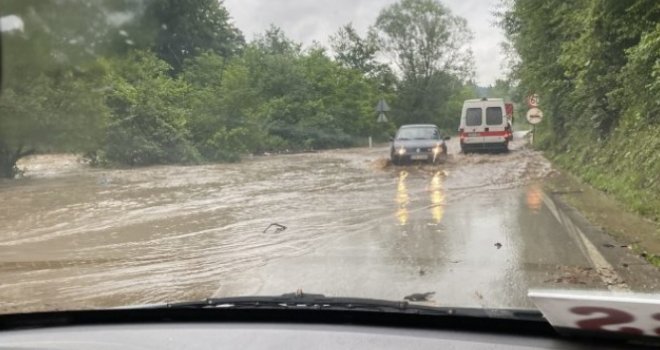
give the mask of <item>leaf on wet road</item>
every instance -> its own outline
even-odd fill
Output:
[[[283,225],[276,223],[272,223],[265,229],[264,229],[263,233],[268,233],[270,231],[270,233],[279,233],[287,229],[287,227]],[[272,228],[270,227],[274,227],[274,229],[273,230],[270,230]]]
[[[414,293],[410,295],[405,296],[403,300],[419,302],[420,301],[429,301],[429,298],[433,296],[436,292],[429,292],[425,293]]]

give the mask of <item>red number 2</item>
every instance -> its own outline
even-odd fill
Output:
[[[582,329],[602,331],[608,331],[602,327],[609,325],[615,325],[633,322],[636,319],[631,315],[625,312],[619,310],[601,307],[575,307],[569,310],[575,314],[589,316],[595,314],[605,314],[601,317],[588,319],[576,322],[576,325]],[[638,335],[642,335],[643,331],[639,329],[631,327],[622,327],[617,330],[620,332]],[[660,316],[660,315],[657,315],[653,317]]]
[[[660,321],[660,313],[658,314],[654,314],[653,317],[655,320]],[[659,335],[660,335],[660,328],[656,328],[655,331],[656,334]]]

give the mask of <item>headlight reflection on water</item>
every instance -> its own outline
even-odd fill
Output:
[[[526,202],[527,206],[533,213],[537,214],[540,210],[542,205],[543,195],[541,186],[537,183],[534,183],[527,187],[526,196]]]
[[[444,216],[444,209],[445,195],[443,189],[443,172],[436,172],[432,178],[429,190],[431,204],[429,207],[433,221],[437,224],[441,222]],[[399,224],[402,225],[406,225],[409,221],[409,211],[410,197],[406,181],[409,174],[407,171],[400,171],[397,184],[396,200],[397,206],[396,216]]]
[[[409,173],[405,171],[400,171],[399,176],[397,187],[396,200],[398,207],[396,215],[400,225],[405,225],[408,221],[409,217],[409,213],[407,207],[410,200],[406,184],[406,179]]]
[[[442,190],[443,185],[442,180],[442,176],[441,172],[436,172],[433,177],[431,181],[431,189],[430,187],[431,195],[431,213],[434,220],[436,224],[440,223],[444,215],[444,194]]]

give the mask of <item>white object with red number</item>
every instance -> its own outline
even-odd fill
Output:
[[[529,109],[530,108],[535,108],[539,106],[539,97],[537,94],[533,94],[533,95],[528,96],[527,100]]]
[[[660,294],[625,293],[566,290],[530,290],[528,295],[545,317],[555,328],[564,329],[569,328],[590,331],[602,331],[660,337]]]

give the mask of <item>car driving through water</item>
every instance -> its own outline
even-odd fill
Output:
[[[437,126],[432,124],[412,124],[401,126],[392,140],[390,152],[391,160],[394,165],[398,165],[413,161],[417,161],[433,163],[438,163],[445,160],[447,155],[447,145],[444,143],[451,138],[447,136],[443,136]]]

